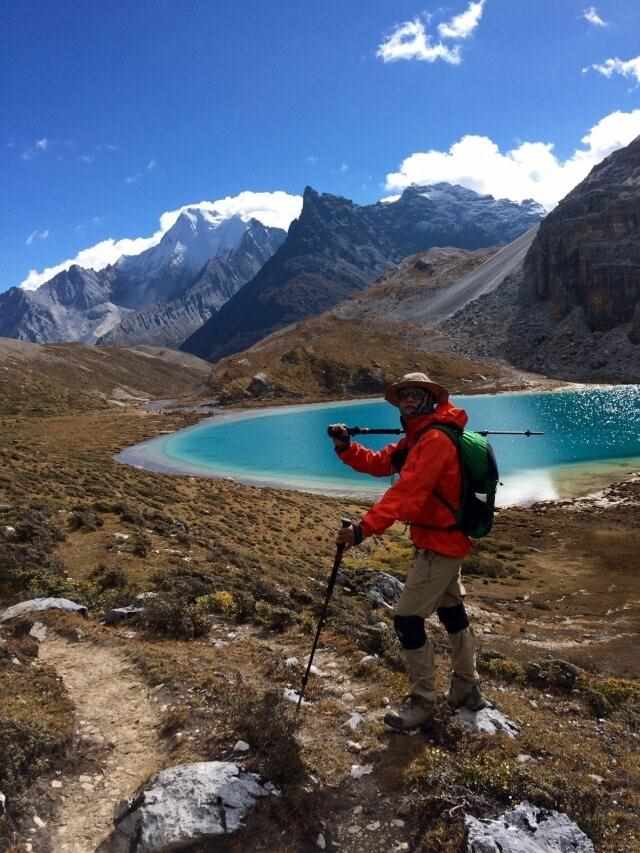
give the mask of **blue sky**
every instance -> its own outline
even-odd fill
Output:
[[[103,265],[117,253],[113,241],[159,236],[161,214],[190,203],[234,197],[243,191],[300,194],[306,184],[365,203],[400,192],[410,181],[455,180],[499,196],[534,197],[551,207],[600,158],[640,133],[640,4],[635,0],[603,0],[595,5],[571,0],[454,0],[445,4],[381,0],[245,2],[86,2],[21,0],[6,6],[0,44],[0,184],[4,189],[0,215],[0,291],[23,282],[31,270],[51,269],[97,244],[100,248],[83,256]],[[136,252],[144,244],[124,243],[120,248]]]

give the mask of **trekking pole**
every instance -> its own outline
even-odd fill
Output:
[[[390,428],[386,429],[380,428],[371,428],[354,426],[352,427],[347,427],[347,431],[350,436],[363,435],[399,435],[404,434],[404,430],[396,428]],[[528,437],[533,436],[541,436],[545,433],[527,429],[523,431],[508,431],[486,430],[481,430],[475,431],[480,435],[484,436],[491,435],[520,435]],[[328,428],[329,435],[332,435],[331,427]]]
[[[307,668],[303,680],[296,709],[296,713],[298,712],[302,703],[304,693],[311,669],[313,659],[319,639],[322,628],[327,615],[328,607],[329,603],[335,584],[339,567],[341,562],[345,546],[342,544],[336,546],[336,551],[332,571],[329,580],[323,608],[318,625]],[[350,519],[346,518],[341,518],[342,528],[348,528],[352,523]]]

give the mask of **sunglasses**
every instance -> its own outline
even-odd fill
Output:
[[[403,401],[411,398],[415,400],[424,400],[428,392],[421,388],[405,388],[399,390],[397,395],[399,400]]]

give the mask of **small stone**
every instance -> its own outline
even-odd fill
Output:
[[[361,805],[357,805],[359,806],[354,807],[353,812],[354,815],[358,815],[362,813],[363,811],[363,806]]]
[[[390,824],[394,827],[401,828],[405,826],[405,821],[401,819],[393,819]]]
[[[326,850],[326,843],[325,836],[321,833],[320,832],[316,840],[316,846],[322,850]]]
[[[45,625],[39,622],[35,622],[30,630],[29,634],[40,642],[44,642],[47,637],[47,629]]]
[[[57,780],[53,780],[51,783],[51,787],[55,789],[59,789],[63,787],[63,783],[61,781]]]
[[[370,764],[366,765],[355,765],[355,764],[351,766],[351,777],[355,779],[359,779],[366,775],[372,774],[373,770],[373,765]]]
[[[351,834],[353,835],[357,835],[361,834],[362,830],[361,827],[357,826],[358,825],[354,825],[350,827],[349,827],[347,831]]]
[[[360,713],[354,712],[343,726],[348,727],[355,732],[364,721],[364,717]]]
[[[604,778],[603,777],[596,774],[588,774],[588,778],[598,784],[602,784],[604,782]]]
[[[234,746],[233,749],[234,752],[248,752],[250,749],[250,744],[243,740],[238,740]]]
[[[529,762],[533,760],[533,758],[530,754],[520,753],[516,758],[517,763],[522,764],[528,763]]]
[[[366,829],[370,831],[375,831],[379,829],[381,825],[380,821],[375,821],[366,825]]]
[[[390,705],[390,698],[386,696],[383,696],[381,700],[382,707],[386,707]]]
[[[355,699],[354,695],[350,692],[344,692],[341,697],[342,701],[349,703],[350,703],[356,700]]]
[[[35,815],[33,819],[34,824],[39,828],[41,829],[46,827],[47,825],[45,821],[41,819],[38,815]]]
[[[285,660],[285,665],[288,667],[293,667],[298,666],[300,662],[298,658],[294,656],[295,657],[290,657]]]
[[[86,775],[80,775],[78,780],[82,783],[88,783],[92,781],[90,776]]]
[[[357,742],[349,740],[348,742],[347,740],[347,749],[352,752],[360,752],[363,748],[361,744]]]

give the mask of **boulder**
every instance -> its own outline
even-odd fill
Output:
[[[480,820],[470,816],[465,816],[465,826],[468,831],[466,853],[596,853],[592,843],[582,830],[566,815],[558,812],[539,808],[524,801],[511,810],[494,820]]]
[[[514,739],[519,734],[520,730],[517,724],[512,721],[494,707],[489,706],[477,712],[462,708],[456,711],[455,718],[465,727],[477,733],[489,734],[493,735],[502,732]]]
[[[577,666],[561,659],[550,659],[527,663],[525,669],[525,674],[528,682],[543,687],[551,686],[567,690],[571,690],[576,687],[581,671]]]
[[[243,821],[253,808],[258,798],[279,793],[270,783],[263,783],[257,775],[243,771],[236,763],[214,761],[180,765],[163,770],[151,778],[132,799],[121,804],[116,810],[114,821],[115,829],[107,845],[99,848],[105,853],[166,853],[234,833],[243,826]]]
[[[6,609],[0,616],[0,623],[4,622],[31,612],[44,611],[52,609],[78,613],[87,617],[87,608],[83,606],[64,598],[38,598],[31,600],[22,602]]]
[[[253,376],[247,390],[253,396],[260,396],[269,393],[273,391],[273,386],[267,374],[263,372],[259,372]]]
[[[370,575],[367,587],[367,596],[370,601],[378,606],[382,605],[393,606],[397,603],[404,588],[404,584],[392,575],[382,572],[375,572]]]

